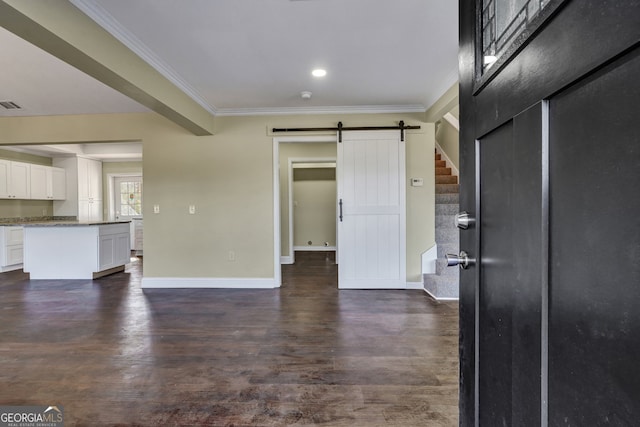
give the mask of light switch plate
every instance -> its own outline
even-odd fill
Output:
[[[189,205],[189,214],[195,214],[196,210],[196,209],[195,205]]]
[[[156,205],[153,206],[153,210],[154,214],[158,214],[160,211],[160,206],[156,204]]]

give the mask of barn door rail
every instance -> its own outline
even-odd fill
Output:
[[[342,122],[338,122],[337,127],[321,127],[299,128],[273,128],[271,131],[275,133],[280,132],[307,132],[330,131],[338,131],[338,141],[342,143],[342,131],[360,131],[383,130],[400,130],[401,134],[401,141],[404,141],[404,131],[407,130],[420,129],[421,127],[417,125],[406,126],[402,119],[397,126],[373,126],[351,127],[344,127]]]

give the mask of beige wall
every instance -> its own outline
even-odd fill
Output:
[[[443,119],[437,128],[436,139],[440,146],[455,166],[455,167],[459,169],[459,132],[447,121]]]
[[[0,218],[26,218],[48,216],[52,215],[53,209],[53,202],[44,200],[6,200],[0,199]],[[51,158],[23,153],[7,150],[0,149],[0,159],[51,166],[52,162]]]
[[[269,131],[273,127],[335,126],[341,120],[348,126],[395,125],[401,119],[408,125],[421,125],[423,129],[407,132],[407,176],[424,178],[424,187],[407,187],[407,278],[411,281],[421,281],[420,254],[434,244],[434,124],[423,122],[424,114],[318,115],[234,117],[216,117],[216,135],[197,137],[154,113],[125,114],[0,118],[0,144],[33,143],[142,140],[144,152],[143,167],[145,187],[144,209],[145,213],[145,277],[274,278],[273,134]],[[189,204],[196,205],[197,215],[188,215]],[[149,214],[155,204],[160,206],[160,214]],[[228,261],[228,253],[232,249],[235,253],[235,261]]]
[[[324,246],[325,241],[329,246],[336,247],[336,201],[337,191],[335,176],[333,180],[316,177],[312,179],[294,179],[293,186],[294,214],[294,246]]]

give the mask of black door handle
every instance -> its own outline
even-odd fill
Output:
[[[342,199],[339,199],[339,219],[341,223],[343,220],[343,212],[342,207],[343,209],[343,204]]]

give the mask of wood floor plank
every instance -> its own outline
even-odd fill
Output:
[[[0,275],[0,405],[63,405],[66,425],[115,426],[205,425],[214,426],[270,426],[303,425],[344,426],[456,426],[458,418],[458,308],[455,302],[436,303],[421,291],[358,291],[337,289],[337,267],[331,252],[296,253],[296,264],[283,266],[283,287],[273,290],[171,289],[141,290],[142,262],[138,258],[126,271],[95,280],[31,281],[20,270]]]

